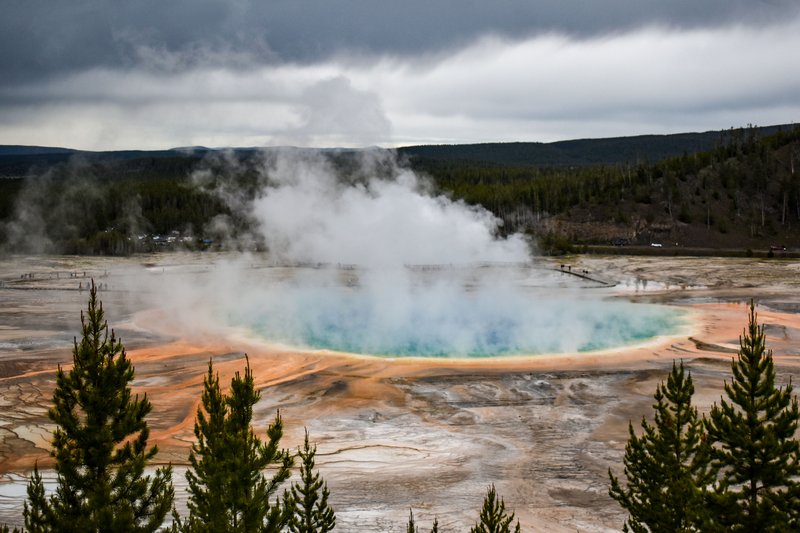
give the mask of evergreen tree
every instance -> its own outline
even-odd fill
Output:
[[[413,514],[413,510],[409,509],[409,519],[406,530],[406,533],[418,533],[418,528],[417,528],[415,523]]]
[[[247,360],[244,376],[236,372],[227,395],[221,392],[218,375],[214,374],[211,361],[203,384],[202,407],[198,408],[195,430],[197,440],[190,452],[190,468],[186,473],[190,496],[188,504],[190,514],[185,524],[178,523],[177,529],[193,532],[254,532],[277,533],[286,525],[290,514],[278,500],[271,504],[269,499],[289,476],[293,460],[288,451],[279,448],[283,427],[279,412],[268,428],[266,443],[257,437],[251,426],[253,406],[259,401],[260,393],[255,390],[253,375]],[[267,477],[264,470],[272,466],[277,467],[271,477]]]
[[[502,498],[498,498],[494,485],[491,485],[484,500],[479,521],[470,531],[470,533],[511,533],[511,524],[514,519],[514,513],[508,514],[506,512],[504,502]],[[517,522],[513,532],[518,533],[521,531],[519,521]]]
[[[755,532],[800,530],[800,450],[795,435],[800,417],[797,400],[792,394],[791,382],[785,387],[776,387],[772,351],[765,351],[765,335],[763,326],[758,325],[754,306],[751,300],[748,324],[740,341],[739,355],[732,362],[732,380],[724,386],[727,399],[713,406],[706,424],[712,448],[712,465],[719,473],[710,501],[716,519],[714,525],[718,530]]]
[[[701,531],[705,515],[702,490],[711,481],[707,463],[708,452],[703,437],[703,425],[691,401],[694,390],[691,375],[686,375],[683,363],[678,366],[674,363],[666,384],[662,383],[657,387],[655,395],[655,425],[651,425],[643,417],[641,425],[644,433],[640,437],[635,434],[633,425],[629,424],[629,437],[623,461],[627,485],[623,487],[609,468],[610,486],[609,494],[630,514],[623,530],[637,532]]]
[[[204,387],[201,399],[202,409],[198,407],[194,429],[197,441],[192,447],[189,458],[190,468],[186,474],[190,496],[187,503],[190,514],[185,525],[181,523],[178,515],[174,516],[176,522],[184,531],[224,531],[229,522],[229,518],[224,511],[226,504],[227,463],[220,456],[226,451],[225,434],[225,421],[227,410],[224,397],[220,388],[218,375],[213,373],[212,363],[209,362],[208,373],[204,379]]]
[[[147,397],[132,396],[129,384],[134,379],[134,369],[127,357],[123,346],[111,330],[110,337],[102,305],[97,299],[96,288],[92,281],[87,313],[81,315],[82,339],[74,342],[72,369],[68,371],[58,368],[52,408],[48,416],[55,424],[51,454],[55,459],[56,493],[47,497],[37,468],[30,480],[24,513],[25,527],[30,532],[150,532],[158,529],[172,506],[174,494],[171,482],[171,467],[159,468],[153,477],[144,475],[144,468],[157,452],[156,446],[148,447],[149,430],[145,418],[152,408]]]
[[[37,531],[47,530],[46,524],[53,521],[52,517],[48,516],[52,513],[47,503],[47,499],[42,481],[37,464],[34,469],[34,472],[27,487],[27,501],[25,501],[23,514],[25,522],[25,526],[31,531]],[[53,528],[48,529],[53,530]]]
[[[302,464],[300,468],[301,484],[294,483],[286,498],[286,506],[291,514],[288,524],[289,531],[293,533],[325,533],[334,529],[336,521],[334,511],[327,503],[329,491],[320,474],[314,472],[315,463],[316,445],[312,447],[309,443],[308,434],[306,429],[303,449],[297,451]]]
[[[410,509],[409,514],[409,520],[406,529],[406,533],[418,533],[419,529],[415,523],[413,514],[413,510]],[[435,518],[432,526],[431,533],[439,533],[438,524],[438,518]]]

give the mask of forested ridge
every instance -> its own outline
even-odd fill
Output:
[[[435,192],[487,208],[504,221],[502,232],[525,232],[535,237],[544,253],[556,253],[584,245],[661,245],[672,247],[766,249],[773,245],[800,246],[800,180],[797,169],[800,158],[800,129],[789,125],[764,128],[751,127],[710,133],[568,141],[557,143],[491,143],[478,145],[409,147],[396,150],[398,161],[431,178]],[[261,246],[257,240],[238,238],[250,234],[251,224],[246,209],[231,208],[231,194],[244,206],[268,180],[263,163],[280,150],[290,150],[301,155],[312,150],[296,149],[242,149],[219,151],[200,148],[151,152],[78,152],[50,147],[0,147],[0,250],[8,252],[55,252],[116,255],[178,247],[201,249],[212,247]],[[321,152],[346,180],[360,179],[362,151],[330,150]]]
[[[718,146],[710,150],[672,157],[653,163],[564,167],[500,166],[438,160],[420,160],[414,164],[434,176],[439,187],[470,203],[483,205],[504,220],[506,231],[528,231],[545,243],[563,247],[572,244],[625,244],[676,243],[681,246],[730,247],[758,247],[781,241],[791,246],[800,244],[800,178],[797,167],[800,160],[800,129],[796,128],[764,136],[755,128],[729,131]]]
[[[564,167],[574,166],[654,163],[670,157],[711,150],[724,143],[731,131],[710,131],[701,133],[685,133],[665,135],[644,135],[625,137],[568,140],[548,143],[524,142],[490,143],[455,145],[424,145],[399,148],[398,152],[415,158],[442,161],[455,161],[494,165],[511,166]],[[760,136],[772,135],[783,129],[791,129],[792,126],[769,126],[756,129]]]

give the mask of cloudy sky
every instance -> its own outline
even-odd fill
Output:
[[[411,0],[388,2],[373,0],[0,0],[0,144],[51,145],[95,149],[293,145],[316,146],[351,146],[502,141],[548,141],[572,138],[709,130],[740,126],[800,122],[800,1],[794,0]]]

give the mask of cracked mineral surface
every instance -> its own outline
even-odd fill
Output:
[[[495,483],[508,508],[516,512],[525,531],[618,531],[626,516],[607,494],[609,466],[619,475],[629,422],[651,416],[652,395],[674,360],[681,359],[690,367],[696,388],[695,402],[703,413],[718,400],[747,317],[747,302],[756,299],[760,322],[766,326],[768,347],[773,349],[781,383],[798,378],[800,352],[800,262],[751,259],[584,257],[570,259],[572,268],[615,283],[604,290],[612,297],[678,306],[690,311],[691,323],[686,332],[639,345],[588,353],[472,360],[375,358],[274,346],[239,335],[178,335],[164,327],[163,316],[121,280],[134,265],[165,271],[180,261],[199,265],[208,258],[162,255],[129,259],[47,258],[15,258],[0,262],[0,516],[0,523],[20,524],[27,475],[37,461],[50,480],[49,436],[52,428],[47,417],[57,365],[70,365],[72,340],[79,330],[80,310],[85,307],[89,278],[103,284],[100,294],[110,324],[121,337],[136,368],[134,392],[147,393],[154,407],[149,419],[152,442],[159,444],[158,462],[174,464],[178,510],[185,510],[184,472],[203,380],[210,357],[225,383],[243,364],[247,352],[262,397],[254,412],[255,428],[262,433],[279,408],[285,424],[284,446],[295,450],[302,442],[305,427],[318,445],[317,466],[329,485],[339,531],[404,531],[409,507],[423,530],[437,517],[442,531],[464,531],[475,523],[488,484]]]

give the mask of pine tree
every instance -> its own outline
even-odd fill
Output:
[[[420,527],[416,526],[413,514],[413,510],[409,509],[409,520],[406,527],[406,533],[418,533]],[[431,533],[439,533],[438,524],[438,518],[435,518],[432,526]]]
[[[43,483],[38,468],[38,463],[34,469],[31,479],[27,487],[27,494],[28,498],[24,505],[24,509],[23,514],[25,522],[25,526],[31,531],[53,530],[52,526],[49,530],[47,524],[53,522],[52,511],[48,505]]]
[[[708,451],[703,439],[703,425],[691,401],[694,390],[691,375],[685,375],[683,363],[678,366],[674,364],[665,384],[658,385],[654,398],[655,425],[651,425],[643,418],[641,424],[643,431],[641,438],[634,433],[633,425],[629,424],[629,437],[623,461],[627,485],[623,487],[609,468],[610,486],[609,495],[630,513],[623,530],[637,532],[659,532],[700,531],[705,520],[703,489],[711,480],[707,464]]]
[[[732,362],[732,381],[725,383],[724,389],[728,400],[722,399],[713,406],[706,424],[712,448],[712,466],[719,472],[710,501],[716,519],[714,524],[719,530],[752,532],[798,530],[800,526],[800,450],[795,435],[800,417],[797,400],[792,394],[791,382],[785,387],[776,387],[772,351],[765,351],[765,335],[763,326],[758,325],[754,305],[751,300],[748,325],[740,339],[739,355]]]
[[[418,528],[417,528],[415,523],[413,514],[413,510],[409,509],[409,520],[406,529],[406,533],[418,533]]]
[[[302,464],[300,468],[301,484],[295,483],[285,498],[286,506],[291,514],[288,524],[289,531],[293,533],[325,533],[334,529],[336,521],[334,511],[328,504],[329,490],[318,472],[314,472],[315,463],[316,445],[312,447],[309,442],[307,429],[306,431],[303,448],[297,452]]]
[[[204,379],[204,389],[201,398],[202,409],[198,408],[194,429],[197,440],[189,453],[190,468],[186,474],[190,495],[187,505],[190,513],[185,526],[180,523],[179,517],[175,516],[175,522],[186,531],[224,531],[229,522],[229,518],[223,510],[226,506],[225,498],[227,493],[227,465],[221,456],[226,449],[225,434],[225,419],[228,411],[220,388],[218,375],[213,373],[212,363],[209,362],[208,373]]]
[[[251,426],[253,406],[259,401],[260,394],[255,388],[253,376],[248,359],[244,375],[236,372],[227,395],[221,392],[218,375],[214,374],[211,361],[204,383],[202,408],[198,408],[195,430],[197,440],[190,452],[190,469],[186,472],[190,496],[188,504],[190,514],[185,524],[180,524],[175,528],[191,532],[252,532],[278,533],[285,526],[290,515],[285,507],[277,500],[272,505],[269,500],[280,486],[289,476],[293,460],[288,451],[279,449],[283,426],[279,412],[268,428],[266,443],[257,437]],[[276,468],[269,479],[264,471],[271,466]]]
[[[494,485],[491,485],[484,500],[479,521],[470,531],[472,533],[511,533],[511,524],[515,516],[513,512],[510,515],[506,513],[503,499],[497,497],[496,491]],[[520,525],[518,520],[514,530],[515,533],[520,533]]]
[[[174,496],[170,467],[159,468],[153,477],[144,475],[144,468],[157,452],[156,446],[148,447],[149,430],[145,418],[152,408],[147,397],[132,396],[129,385],[134,377],[134,369],[121,342],[115,336],[113,330],[109,336],[102,305],[97,299],[96,288],[92,281],[87,313],[81,315],[82,339],[74,341],[72,369],[68,371],[58,368],[52,408],[48,416],[56,425],[53,438],[51,454],[55,459],[56,493],[47,497],[37,468],[30,480],[24,513],[25,527],[30,532],[150,532],[158,529],[172,506]]]

